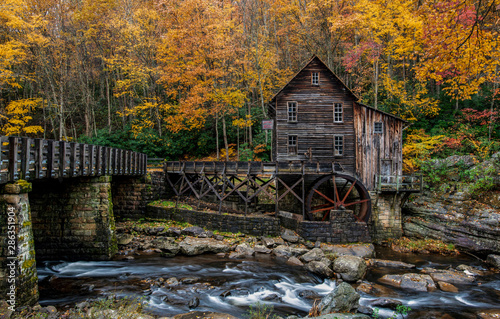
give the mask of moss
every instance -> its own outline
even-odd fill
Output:
[[[19,185],[20,189],[20,193],[27,193],[31,192],[32,188],[32,184],[24,180],[21,179],[17,181],[16,184]]]
[[[22,265],[22,268],[23,270],[32,268],[35,263],[36,263],[34,259],[30,259],[25,261],[24,261]]]

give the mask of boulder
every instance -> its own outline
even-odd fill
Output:
[[[246,243],[244,243],[236,246],[235,252],[239,253],[246,256],[252,256],[255,254],[255,250]]]
[[[388,308],[393,310],[397,310],[397,306],[404,304],[400,301],[395,299],[384,298],[380,298],[374,300],[369,303],[370,306],[376,308]]]
[[[133,241],[134,237],[132,234],[121,233],[116,235],[117,243],[119,245],[127,245]]]
[[[368,259],[368,262],[369,266],[374,267],[381,267],[396,268],[400,268],[411,269],[417,267],[413,264],[405,263],[404,262],[388,260],[374,259]]]
[[[365,258],[370,258],[375,256],[375,249],[373,244],[351,244],[347,245],[344,244],[340,245],[322,245],[321,249],[326,253],[330,253],[339,256],[355,256]]]
[[[498,269],[500,269],[500,255],[497,255],[491,254],[487,256],[486,262],[493,266],[494,267]]]
[[[202,238],[207,237],[206,234],[205,230],[203,228],[196,226],[192,226],[190,227],[184,228],[181,232],[182,235],[190,236],[194,237],[198,237]]]
[[[297,257],[303,255],[308,252],[309,252],[309,249],[302,245],[293,245],[295,246],[291,246],[290,249],[293,256]]]
[[[318,261],[326,257],[323,251],[319,248],[314,248],[300,257],[301,260],[306,263],[313,261]]]
[[[287,261],[287,265],[288,264],[295,266],[302,266],[305,264],[303,263],[296,257],[292,257],[294,256],[290,257]]]
[[[322,260],[318,261],[312,261],[310,262],[305,265],[306,270],[310,271],[310,272],[318,274],[328,278],[333,277],[334,273],[330,267],[331,263],[330,259],[324,258]]]
[[[422,272],[430,275],[434,281],[441,281],[453,284],[469,284],[474,282],[476,278],[472,275],[469,275],[462,271],[442,269],[424,268]]]
[[[332,267],[334,272],[339,273],[343,280],[353,282],[361,279],[365,276],[367,268],[365,261],[362,258],[354,256],[343,256],[336,258],[334,262]]]
[[[226,253],[230,251],[231,247],[227,244],[223,242],[210,238],[202,238],[186,237],[179,245],[181,253],[190,256],[199,255],[205,253]]]
[[[441,281],[440,280],[437,284],[440,290],[447,292],[451,292],[455,293],[459,292],[458,288],[451,284],[446,282]]]
[[[155,239],[152,243],[152,245],[156,248],[161,250],[161,255],[164,257],[173,257],[178,254],[180,250],[180,246],[179,245],[175,240],[174,238],[168,237],[162,237]]]
[[[278,237],[279,238],[262,237],[261,240],[264,246],[265,246],[268,248],[272,248],[276,247],[280,245],[284,245],[284,243],[285,243],[283,239]]]
[[[182,230],[180,228],[176,227],[171,227],[162,233],[161,234],[166,236],[169,237],[177,237],[181,236],[181,234]]]
[[[477,318],[480,319],[500,319],[500,310],[496,309],[491,309],[493,310],[483,310],[477,313]]]
[[[320,315],[324,315],[332,313],[347,312],[356,312],[359,306],[360,295],[356,292],[352,286],[344,282],[336,286],[334,290],[329,294],[322,299],[318,306],[319,311]]]
[[[208,319],[239,319],[229,314],[213,312],[203,311],[190,311],[192,312],[181,314],[176,315],[172,318],[175,319],[197,319],[201,318]]]
[[[290,247],[285,245],[280,245],[273,249],[273,254],[277,256],[278,257],[289,258],[293,256],[292,252]]]
[[[254,250],[256,253],[260,253],[269,254],[273,251],[272,250],[263,245],[255,245]]]
[[[372,317],[368,315],[360,313],[332,313],[328,314],[322,315],[312,318],[319,319],[371,319]]]
[[[433,280],[429,275],[421,274],[409,273],[401,275],[386,275],[379,279],[379,281],[387,284],[393,286],[412,290],[421,291],[432,291],[436,290],[436,286]]]
[[[282,239],[290,243],[297,243],[299,240],[299,236],[298,236],[292,231],[288,229],[286,229],[282,232],[281,237]]]

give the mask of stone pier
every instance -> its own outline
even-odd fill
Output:
[[[380,241],[392,238],[399,238],[403,235],[402,227],[401,206],[402,194],[394,193],[383,193],[378,195],[374,192],[370,192],[372,203],[372,214],[369,223],[370,233],[374,241]]]
[[[36,303],[38,299],[38,281],[36,268],[35,253],[29,200],[28,195],[31,189],[31,184],[25,181],[20,180],[15,183],[3,185],[0,199],[0,299],[5,299],[12,309],[24,305],[32,305]]]

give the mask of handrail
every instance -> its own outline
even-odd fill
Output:
[[[423,189],[423,179],[422,175],[377,175],[376,190],[380,192],[386,191],[389,192],[421,192]]]
[[[118,175],[144,175],[147,171],[147,154],[107,147],[79,143],[21,137],[12,137],[0,136],[0,183],[13,182],[20,179],[28,180],[45,179],[55,179],[85,176]]]

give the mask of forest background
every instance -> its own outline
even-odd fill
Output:
[[[268,118],[265,104],[314,54],[318,55],[364,103],[399,116],[412,124],[405,132],[406,171],[417,170],[421,162],[431,156],[444,157],[453,154],[472,154],[483,159],[500,150],[500,125],[498,117],[500,70],[500,0],[439,0],[233,0],[3,0],[0,7],[0,125],[2,134],[85,142],[134,150],[170,160],[203,158],[211,160],[269,160],[270,138],[261,128],[261,120]]]

